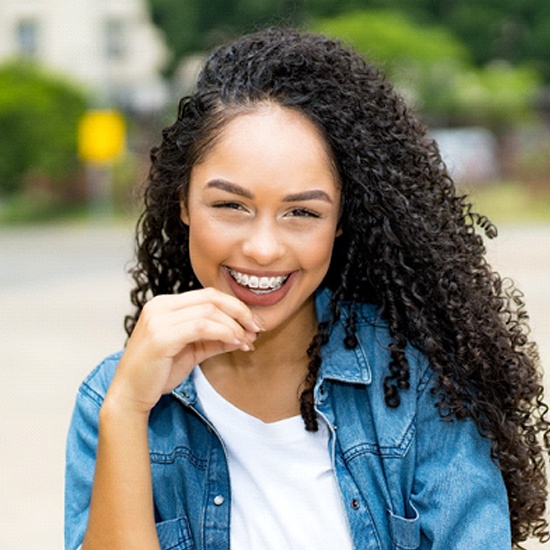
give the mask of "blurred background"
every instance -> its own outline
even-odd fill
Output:
[[[0,0],[0,345],[2,398],[0,402],[0,550],[62,548],[62,521],[64,441],[76,389],[87,372],[107,354],[124,346],[123,316],[130,312],[127,271],[132,259],[132,228],[138,214],[141,189],[147,173],[149,149],[159,141],[160,130],[173,119],[178,99],[192,89],[198,68],[208,49],[235,36],[273,24],[297,26],[343,39],[381,67],[434,134],[459,188],[472,195],[477,210],[498,224],[500,237],[487,243],[490,262],[522,287],[545,365],[550,363],[550,112],[550,1],[533,0],[240,0]]]

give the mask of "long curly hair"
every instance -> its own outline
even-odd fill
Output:
[[[392,338],[391,357],[383,387],[387,407],[399,407],[401,393],[409,388],[409,368],[404,350],[409,341],[428,357],[437,376],[438,410],[447,419],[473,418],[481,434],[491,440],[493,457],[498,461],[508,492],[514,545],[533,535],[544,541],[549,539],[548,523],[544,518],[546,495],[545,457],[550,447],[550,428],[543,399],[542,377],[536,347],[528,338],[528,324],[521,293],[491,269],[485,258],[485,248],[478,227],[490,238],[497,234],[490,220],[475,213],[467,197],[458,194],[434,143],[380,71],[346,46],[322,36],[275,28],[252,34],[215,50],[204,65],[194,93],[181,101],[177,120],[163,131],[162,143],[151,151],[152,164],[145,193],[145,209],[138,224],[137,265],[133,272],[135,283],[131,296],[137,311],[126,319],[126,330],[130,336],[143,306],[152,296],[200,288],[188,257],[188,229],[180,220],[180,198],[186,196],[192,166],[202,159],[230,119],[269,101],[302,112],[320,129],[329,144],[339,176],[342,194],[341,237],[336,241],[331,264],[324,283],[332,289],[331,319],[321,325],[308,350],[310,364],[300,405],[307,430],[318,429],[312,394],[326,343],[344,300],[353,311],[355,303],[368,302],[376,304],[387,321]],[[356,347],[356,314],[347,317],[345,347]]]

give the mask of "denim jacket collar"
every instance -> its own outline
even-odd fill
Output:
[[[345,336],[344,323],[349,314],[344,304],[341,313],[341,318],[332,331],[328,342],[323,349],[323,359],[318,378],[318,386],[325,380],[330,380],[353,384],[367,385],[371,383],[372,373],[365,349],[360,342],[355,349],[349,349],[341,344]],[[317,292],[315,301],[317,314],[319,320],[327,319],[329,314],[328,308],[331,296],[331,292],[327,289],[321,289]]]

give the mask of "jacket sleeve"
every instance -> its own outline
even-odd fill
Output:
[[[98,418],[100,406],[99,396],[95,396],[84,383],[78,393],[69,429],[66,451],[65,494],[65,550],[76,550],[82,543],[87,524],[95,465],[98,436]]]
[[[87,526],[95,466],[98,440],[98,429],[99,413],[105,394],[115,372],[122,352],[109,356],[84,380],[77,393],[76,401],[68,433],[66,448],[65,493],[65,515],[64,520],[65,550],[77,550],[82,543]]]
[[[430,390],[432,374],[429,368],[420,386],[417,419],[416,470],[411,501],[418,514],[421,532],[421,549],[440,550],[471,550],[478,547],[487,550],[505,550],[511,548],[511,535],[507,493],[501,473],[490,452],[490,441],[480,435],[474,422],[470,420],[444,421],[435,406],[437,399]]]

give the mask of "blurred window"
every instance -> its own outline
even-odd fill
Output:
[[[28,57],[34,57],[38,54],[39,31],[39,26],[37,21],[33,19],[23,19],[18,22],[16,28],[16,32],[17,50],[19,54]]]
[[[105,48],[105,54],[108,60],[120,60],[125,58],[127,54],[127,48],[126,31],[124,21],[117,19],[107,19],[104,26]]]

